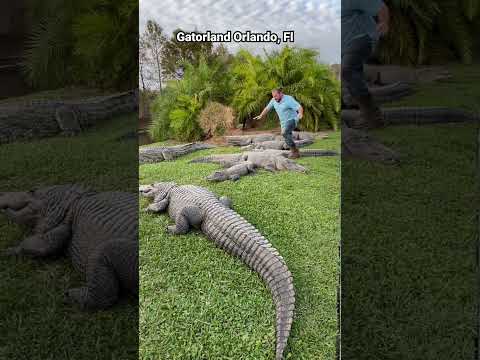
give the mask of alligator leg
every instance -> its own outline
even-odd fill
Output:
[[[230,198],[226,197],[223,196],[219,198],[219,201],[226,207],[231,209],[232,207],[232,202]]]
[[[36,215],[37,215],[36,209],[29,205],[28,205],[21,209],[16,210],[9,208],[0,211],[4,213],[9,220],[13,222],[18,224],[22,224],[33,225],[36,219],[37,219]]]
[[[203,219],[203,214],[200,208],[196,206],[185,206],[179,213],[176,217],[175,221],[175,225],[171,226],[168,226],[168,230],[171,234],[175,235],[186,234],[189,230],[191,226],[199,226]]]
[[[27,192],[8,192],[0,194],[0,209],[4,209],[8,208],[16,210],[23,208],[29,204],[33,199],[32,195]]]
[[[287,159],[283,157],[277,157],[276,160],[276,168],[280,170],[286,170],[300,172],[306,172],[306,168],[289,159]]]
[[[44,257],[57,254],[63,249],[66,243],[70,239],[71,233],[71,227],[65,224],[63,224],[43,234],[36,234],[26,237],[19,245],[5,249],[5,255],[26,255],[36,257]]]
[[[65,299],[67,303],[75,304],[79,305],[82,309],[103,309],[111,306],[118,300],[120,288],[138,289],[138,257],[134,255],[138,252],[138,244],[130,240],[115,239],[102,244],[90,254],[87,265],[86,274],[86,286],[70,289],[65,292]]]
[[[167,209],[169,202],[169,200],[167,199],[163,199],[163,200],[156,202],[154,202],[147,207],[147,212],[158,213],[165,211]]]
[[[275,172],[276,170],[275,164],[274,164],[271,162],[267,164],[262,167],[267,171],[271,172]]]

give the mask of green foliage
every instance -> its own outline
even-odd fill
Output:
[[[391,30],[387,36],[381,40],[378,53],[380,61],[387,64],[396,63],[409,65],[418,64],[436,63],[450,60],[459,59],[464,63],[472,62],[474,24],[478,22],[478,17],[480,4],[479,0],[464,0],[460,1],[446,0],[439,0],[420,2],[400,0],[390,0],[386,2],[390,9],[391,15]]]
[[[74,56],[78,56],[83,74],[89,74],[86,78],[95,83],[99,83],[107,87],[136,87],[138,83],[137,79],[138,69],[138,0],[90,0],[89,11],[79,15],[73,25],[73,32],[75,40]]]
[[[231,95],[230,77],[227,71],[226,64],[216,61],[209,65],[205,59],[201,58],[198,65],[194,65],[188,62],[184,64],[185,72],[181,80],[169,82],[163,93],[157,97],[152,106],[152,112],[153,120],[150,129],[150,134],[155,141],[160,141],[172,137],[179,140],[186,141],[198,140],[202,138],[203,134],[198,122],[198,116],[201,111],[209,101],[228,102]]]
[[[170,127],[172,131],[172,136],[176,139],[183,141],[194,140],[200,139],[202,135],[202,131],[196,119],[201,109],[202,104],[198,94],[191,96],[180,94],[177,98],[177,103],[175,108],[169,113],[170,121]]]
[[[317,131],[323,128],[337,128],[340,108],[340,85],[333,73],[327,65],[319,64],[316,59],[316,52],[306,49],[295,49],[286,47],[280,52],[269,54],[263,59],[244,50],[240,51],[233,59],[224,48],[216,49],[217,58],[201,57],[198,63],[182,62],[183,79],[170,81],[167,85],[164,94],[160,94],[154,102],[152,108],[153,120],[150,129],[150,134],[155,141],[161,141],[171,137],[175,139],[185,141],[199,140],[205,135],[199,125],[199,115],[210,100],[233,107],[240,121],[258,115],[271,98],[271,89],[282,85],[286,93],[293,96],[304,106],[304,117],[299,125],[306,130]],[[278,123],[272,111],[269,121],[277,127]]]
[[[36,88],[49,88],[61,86],[67,82],[72,80],[71,74],[72,64],[70,55],[73,50],[73,35],[71,31],[64,31],[69,28],[75,13],[81,10],[82,6],[77,2],[73,0],[62,1],[56,0],[46,2],[38,0],[30,0],[28,3],[28,10],[27,17],[32,25],[27,41],[22,63],[22,71],[27,82],[32,86]]]
[[[254,56],[245,50],[240,51],[236,57],[232,69],[234,80],[234,98],[232,103],[241,121],[259,114],[271,98],[271,89],[282,86],[284,93],[295,97],[302,105],[304,109],[304,117],[299,124],[304,130],[317,131],[328,126],[336,130],[338,123],[338,114],[340,110],[340,94],[339,83],[328,66],[318,63],[316,59],[316,52],[308,49],[298,49],[286,47],[279,52],[274,52],[267,55],[265,60],[258,56]]]
[[[130,88],[137,86],[138,64],[137,60],[138,42],[138,2],[134,0],[88,0],[80,2],[71,0],[64,1],[56,0],[47,2],[39,0],[30,0],[28,18],[32,25],[24,54],[23,65],[23,72],[27,81],[36,88],[44,89],[76,84],[82,84],[100,87]]]

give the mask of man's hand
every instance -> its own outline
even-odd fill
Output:
[[[303,118],[304,110],[302,106],[301,105],[298,111],[297,117],[298,121]]]
[[[389,8],[383,3],[379,11],[378,15],[378,19],[377,30],[379,34],[383,36],[388,33],[389,29],[389,21],[390,19]]]
[[[261,114],[253,118],[255,120],[259,120],[263,117],[262,116]]]

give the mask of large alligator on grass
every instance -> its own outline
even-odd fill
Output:
[[[250,224],[242,217],[230,208],[232,203],[226,198],[219,198],[207,189],[191,185],[180,186],[174,183],[167,182],[148,185],[140,187],[140,193],[153,199],[147,210],[153,212],[163,212],[168,210],[170,217],[175,221],[175,225],[167,227],[170,234],[186,234],[191,227],[198,227],[213,242],[228,253],[239,258],[260,276],[272,293],[276,310],[276,360],[282,360],[289,336],[293,320],[295,304],[295,295],[292,276],[285,261],[275,248]]]
[[[136,91],[132,91],[106,96],[102,96],[78,100],[31,100],[22,102],[8,103],[0,106],[0,144],[24,140],[62,135],[70,136],[75,135],[88,128],[95,125],[101,121],[125,113],[135,112],[138,108],[138,96]]]
[[[190,153],[196,151],[206,149],[214,148],[215,146],[209,144],[203,143],[190,143],[186,144],[171,146],[159,146],[140,148],[139,151],[139,164],[154,163],[164,161],[174,160],[179,157]]]
[[[119,192],[96,192],[78,185],[58,185],[27,192],[12,192],[0,193],[0,210],[11,221],[29,226],[34,230],[17,245],[5,250],[5,255],[24,255],[41,258],[67,253],[76,269],[82,274],[86,281],[85,286],[70,289],[65,293],[67,301],[78,305],[83,309],[101,309],[109,307],[114,304],[122,293],[138,295],[138,198],[136,194]]]
[[[264,150],[260,151],[252,151],[235,154],[228,154],[212,155],[191,160],[190,163],[214,163],[222,165],[225,169],[220,171],[216,171],[205,179],[211,181],[224,181],[229,180],[236,181],[241,177],[255,172],[257,169],[262,168],[270,172],[285,170],[305,173],[307,169],[288,158],[289,152],[281,150]],[[304,157],[331,156],[339,155],[336,152],[328,150],[308,149],[300,151],[300,155]]]

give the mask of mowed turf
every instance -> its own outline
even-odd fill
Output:
[[[343,161],[342,166],[342,354],[345,360],[372,359],[440,360],[474,358],[477,332],[478,272],[476,261],[478,234],[477,210],[480,199],[478,192],[478,124],[439,125],[428,126],[397,126],[375,131],[374,136],[403,156],[400,166],[388,166],[356,160]],[[480,102],[478,87],[478,67],[453,66],[453,77],[450,81],[419,86],[416,94],[390,106],[406,105],[427,106],[455,106],[478,111]]]
[[[16,258],[0,256],[0,306],[2,316],[0,322],[0,359],[58,360],[65,359],[123,359],[138,359],[138,306],[136,300],[126,300],[109,310],[92,313],[84,312],[63,303],[63,292],[69,288],[80,286],[83,282],[79,274],[74,271],[69,259],[64,258],[37,260],[21,257]],[[117,190],[137,192],[138,174],[136,140],[116,141],[117,137],[137,129],[137,114],[115,118],[77,137],[69,138],[59,137],[34,141],[30,143],[0,144],[0,191],[24,191],[43,185],[78,183],[89,185],[100,191]],[[0,251],[19,242],[27,233],[25,228],[9,223],[0,213]]]
[[[275,346],[275,311],[271,295],[259,276],[240,261],[218,248],[199,231],[182,236],[172,236],[166,233],[167,225],[173,223],[166,214],[146,214],[144,210],[148,202],[144,198],[140,203],[140,274],[141,278],[140,301],[140,356],[141,360],[166,359],[273,359]],[[339,269],[338,247],[339,243],[340,169],[340,157],[303,158],[297,161],[310,169],[307,174],[285,172],[271,173],[262,170],[255,175],[243,177],[237,182],[210,183],[203,179],[220,166],[213,164],[189,164],[188,160],[208,154],[236,152],[240,149],[231,147],[200,151],[170,162],[144,165],[140,166],[140,183],[145,184],[164,181],[174,181],[180,184],[194,184],[206,187],[215,193],[232,198],[234,210],[257,228],[283,256],[293,275],[297,302],[294,322],[286,354],[288,359],[334,359],[335,353],[337,328],[336,297]],[[319,140],[310,148],[339,149],[340,133],[331,133],[329,139]]]

